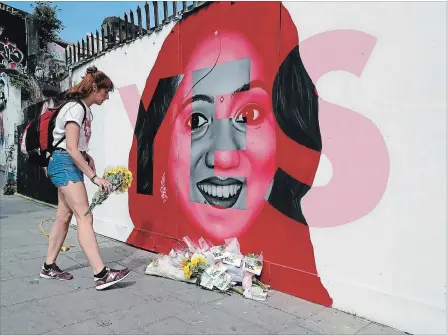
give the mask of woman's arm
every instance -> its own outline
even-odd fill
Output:
[[[91,180],[95,176],[95,172],[93,170],[89,165],[80,152],[78,148],[78,144],[80,133],[80,126],[75,122],[68,122],[65,127],[66,135],[66,147],[67,151],[75,163],[82,172]]]
[[[86,152],[87,159],[86,159],[88,164],[92,170],[96,173],[96,169],[94,160],[92,156],[87,153]]]
[[[78,148],[78,144],[80,132],[80,125],[73,121],[68,121],[65,128],[66,136],[66,145],[67,151],[75,163],[82,172],[94,183],[99,187],[101,191],[112,192],[112,184],[108,181],[102,178],[97,177],[95,172],[89,165],[80,152]]]

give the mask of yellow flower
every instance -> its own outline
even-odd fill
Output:
[[[196,256],[191,260],[190,265],[191,270],[193,271],[201,264],[206,262],[205,258],[201,256]]]
[[[184,268],[184,276],[186,279],[190,279],[191,273],[190,274],[190,269],[189,265],[186,265]]]
[[[122,184],[119,190],[120,192],[124,192],[128,190],[132,183],[133,177],[132,173],[125,167],[123,166],[118,166],[116,167],[110,168],[105,171],[104,176],[105,177],[112,175],[119,175],[120,179],[122,180]]]
[[[205,258],[201,256],[196,256],[195,258],[196,264],[206,262]]]

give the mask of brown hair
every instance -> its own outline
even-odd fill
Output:
[[[104,73],[100,71],[94,66],[88,68],[85,75],[82,79],[80,83],[70,88],[66,94],[66,98],[76,98],[80,99],[88,96],[93,90],[93,84],[97,84],[96,85],[98,89],[108,89],[109,91],[113,91],[114,85],[110,78]]]

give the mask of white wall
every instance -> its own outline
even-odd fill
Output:
[[[122,88],[135,85],[138,94],[137,105],[148,75],[155,62],[163,41],[175,24],[171,23],[159,32],[135,41],[118,49],[113,50],[93,61],[86,63],[81,67],[73,70],[72,83],[79,83],[88,67],[94,65],[100,70],[108,74],[112,79],[117,89],[110,96],[110,100],[105,102],[102,106],[96,106],[92,108],[94,119],[92,123],[92,137],[90,141],[90,154],[94,157],[97,171],[102,174],[107,167],[121,165],[128,166],[129,151],[132,143],[133,133],[133,127],[130,122],[119,93]],[[129,214],[127,194],[122,194],[111,197],[95,210],[95,230],[99,233],[125,242],[134,227]],[[97,189],[92,183],[86,183],[90,199]]]
[[[321,99],[352,110],[368,118],[379,129],[385,143],[389,160],[389,173],[385,192],[377,206],[352,222],[330,227],[313,227],[311,231],[318,271],[334,302],[334,307],[412,333],[446,334],[446,94],[446,3],[299,3],[284,3],[298,28],[301,43],[323,32],[344,29],[361,31],[369,34],[377,40],[363,71],[357,76],[344,71],[333,71],[322,76],[316,84]],[[158,33],[112,51],[74,70],[73,79],[78,82],[88,66],[93,64],[110,75],[118,88],[135,84],[140,94],[163,41],[173,25],[171,24]],[[117,90],[103,106],[93,108],[94,117],[91,150],[100,173],[107,166],[121,164],[126,166],[132,139],[133,129]],[[109,199],[95,211],[95,229],[100,233],[125,241],[133,227],[128,210],[127,195],[119,195]],[[323,159],[317,175],[316,185],[324,185],[330,182],[333,170],[329,159]],[[96,189],[87,182],[90,198]],[[303,57],[306,68],[313,59]],[[305,214],[310,208],[303,205]],[[370,186],[365,184],[365,194]],[[323,144],[325,136],[322,128]]]
[[[9,78],[5,73],[0,77],[7,82],[4,91],[7,101],[6,108],[2,111],[3,115],[4,138],[5,138],[3,145],[0,149],[0,166],[5,166],[7,162],[6,161],[6,153],[10,145],[14,144],[14,137],[17,126],[21,124],[23,118],[21,104],[21,91],[10,84]],[[14,158],[11,165],[15,168],[17,167],[17,154],[14,150]]]
[[[319,94],[324,100],[355,110],[372,120],[382,133],[390,156],[390,173],[386,190],[378,206],[367,215],[348,225],[322,229],[313,229],[311,234],[314,245],[319,273],[334,300],[334,307],[364,316],[412,333],[446,333],[446,74],[446,3],[285,3],[299,30],[301,41],[325,31],[340,29],[354,29],[366,32],[377,38],[373,52],[360,78],[344,72],[338,71],[324,75],[317,84]]]

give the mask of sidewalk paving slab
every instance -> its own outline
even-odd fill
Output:
[[[333,334],[340,334],[351,335],[355,334],[370,323],[368,320],[336,310],[337,309],[326,308],[311,316],[301,322],[302,326],[319,334],[324,334],[328,333]]]
[[[28,302],[16,304],[5,307],[1,307],[0,319],[1,325],[1,334],[41,334],[43,333],[59,327],[59,325],[54,317],[47,313],[38,302],[37,300]],[[4,290],[3,286],[1,290]]]
[[[269,331],[269,333],[275,333],[284,329],[288,326],[298,321],[297,317],[279,310],[249,299],[245,299],[238,295],[233,295],[220,301],[209,304],[210,305],[217,310],[222,311],[246,321],[254,323],[260,327]]]
[[[188,311],[184,313],[177,315],[178,318],[189,325],[194,325],[201,329],[205,334],[270,334],[270,332],[253,323],[240,318],[226,312],[221,309],[208,305],[203,305],[199,307]],[[269,317],[268,315],[264,315],[265,319]]]
[[[358,335],[394,335],[405,334],[402,332],[394,329],[377,323],[371,322],[365,327],[360,330],[357,334]]]
[[[324,309],[325,307],[321,305],[315,304],[302,299],[298,299],[295,297],[278,291],[274,291],[269,294],[269,298],[262,302],[261,303],[277,309],[282,311],[286,313],[294,315],[302,319],[305,319],[311,316]]]
[[[40,233],[38,226],[39,222],[55,217],[55,209],[18,196],[6,196],[0,195],[0,296],[1,334],[349,334],[406,334],[396,330],[344,312],[314,304],[280,292],[272,291],[265,302],[255,302],[235,294],[229,295],[206,291],[194,285],[157,277],[145,275],[144,271],[156,254],[102,236],[96,235],[106,266],[117,268],[129,267],[132,271],[126,280],[102,292],[96,291],[92,271],[79,245],[75,226],[70,228],[64,245],[74,245],[69,251],[60,254],[57,261],[60,267],[71,272],[75,278],[70,281],[45,280],[38,276],[46,254],[48,239]],[[52,221],[42,224],[47,233],[51,227]]]
[[[44,333],[45,335],[68,334],[66,335],[81,334],[95,334],[99,335],[114,334],[112,330],[107,327],[107,324],[103,324],[103,323],[94,318],[92,318],[87,320],[64,327],[53,329],[52,331]]]
[[[159,321],[140,328],[138,329],[140,334],[162,334],[166,333],[166,330],[169,329],[169,334],[207,334],[205,331],[193,324],[189,324],[181,320],[174,316],[175,317],[169,317]]]

